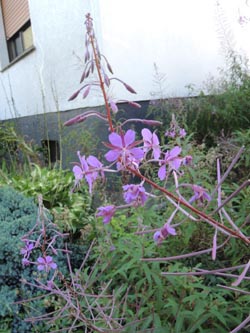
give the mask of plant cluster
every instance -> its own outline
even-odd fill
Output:
[[[5,173],[0,174],[0,184],[11,186],[28,197],[37,198],[38,195],[42,195],[44,204],[51,212],[54,217],[54,222],[63,230],[67,230],[74,233],[79,231],[88,225],[91,224],[94,219],[94,212],[92,206],[92,199],[89,195],[86,187],[82,187],[80,193],[72,193],[72,187],[73,177],[72,173],[66,170],[58,169],[49,169],[44,167],[42,168],[36,164],[30,164],[30,168],[29,172],[19,174]]]
[[[35,146],[30,142],[26,142],[24,138],[20,135],[18,135],[15,127],[12,123],[2,122],[0,125],[0,159],[3,168],[4,167],[9,171],[17,168],[21,168],[21,165],[27,162],[29,163],[33,160],[34,161],[38,161],[38,155]]]
[[[96,183],[105,180],[107,174],[127,175],[122,185],[123,203],[108,202],[97,208],[96,216],[101,218],[107,229],[123,211],[128,220],[135,210],[149,214],[152,201],[162,209],[162,216],[153,224],[145,224],[140,213],[133,231],[139,241],[131,233],[127,236],[129,225],[119,230],[117,243],[112,243],[112,229],[107,235],[109,250],[99,249],[101,257],[110,257],[107,264],[112,265],[115,261],[116,246],[121,246],[127,260],[121,260],[122,267],[116,271],[115,285],[122,283],[121,288],[110,287],[112,282],[102,281],[97,269],[97,263],[91,268],[84,269],[87,258],[78,270],[72,271],[68,253],[66,248],[69,271],[69,281],[63,277],[60,268],[49,253],[54,251],[45,235],[45,227],[39,228],[37,248],[43,253],[35,262],[29,260],[29,255],[31,242],[27,240],[27,253],[24,264],[36,266],[37,270],[45,273],[46,282],[36,281],[36,287],[40,290],[45,291],[61,300],[61,307],[46,316],[40,316],[29,320],[56,322],[60,319],[67,318],[68,325],[61,322],[60,330],[70,332],[79,328],[99,332],[143,332],[146,328],[155,332],[168,329],[176,332],[183,329],[193,332],[220,328],[223,332],[229,328],[235,333],[249,324],[250,316],[241,310],[239,322],[232,322],[225,309],[224,297],[233,291],[243,295],[239,303],[245,305],[245,296],[249,293],[245,289],[250,263],[249,258],[244,258],[240,264],[232,264],[229,258],[223,258],[223,267],[217,267],[216,259],[227,245],[236,242],[249,246],[248,226],[245,221],[233,221],[234,209],[229,206],[236,196],[248,187],[249,181],[244,182],[231,193],[223,194],[223,183],[241,156],[242,149],[235,155],[228,168],[222,172],[220,159],[216,159],[215,186],[211,184],[207,187],[192,171],[196,157],[191,154],[193,148],[185,144],[186,132],[174,118],[165,132],[167,143],[161,141],[156,131],[151,131],[148,127],[161,125],[160,121],[145,119],[128,119],[122,122],[115,119],[118,109],[118,101],[110,98],[107,92],[114,80],[118,81],[131,93],[136,94],[135,90],[121,79],[113,76],[113,71],[105,56],[101,54],[95,34],[91,15],[86,14],[85,67],[80,81],[84,84],[68,99],[73,101],[80,93],[85,99],[93,88],[100,88],[105,104],[106,114],[90,110],[67,121],[65,127],[80,123],[91,117],[97,117],[106,124],[110,133],[104,145],[107,149],[104,158],[77,153],[79,160],[73,168],[75,180],[74,189],[78,188],[83,181],[88,185],[90,195],[95,191]],[[171,256],[152,258],[152,247],[163,247],[167,242],[174,244],[176,239],[192,238],[196,231],[198,241],[204,239],[198,252],[186,247],[187,252],[175,253]],[[203,276],[223,276],[219,282],[225,293],[218,299],[201,284]],[[164,308],[173,311],[167,319],[161,323],[163,296],[177,296],[182,300],[181,306],[171,298]],[[171,276],[185,276],[178,295]],[[129,127],[130,123],[140,123],[145,126],[139,135]],[[211,255],[214,268],[203,260],[198,266],[199,258],[207,254]],[[155,296],[150,287],[155,283],[164,286],[160,288],[162,295]],[[131,243],[138,243],[136,256],[130,253]],[[144,263],[150,262],[157,267],[158,275]],[[209,300],[197,296],[199,290],[209,295]],[[195,262],[194,266],[179,264],[178,261]],[[89,284],[93,276],[98,278],[99,284]],[[116,292],[108,294],[111,288],[123,296],[118,300]],[[224,316],[217,315],[223,303]],[[234,279],[231,287],[226,284],[229,278]],[[116,312],[127,303],[126,311]],[[213,315],[219,320],[215,325],[211,319]],[[136,272],[140,273],[141,281],[136,281]],[[139,103],[129,102],[133,106],[140,108]],[[96,74],[97,79],[90,80],[91,74]],[[149,304],[145,311],[144,297]],[[177,263],[173,265],[168,263],[174,259]],[[162,278],[168,281],[165,288]],[[194,230],[189,229],[191,224],[195,226]],[[190,277],[192,284],[186,284]],[[195,305],[198,299],[199,308]],[[162,265],[154,264],[161,261]],[[203,324],[210,319],[209,324]],[[63,283],[62,288],[58,282]],[[181,310],[180,320],[178,315]]]
[[[0,331],[14,333],[31,331],[31,326],[24,322],[24,318],[27,314],[22,305],[18,305],[16,302],[24,297],[27,293],[32,294],[32,290],[28,291],[20,281],[22,279],[33,279],[34,273],[30,268],[24,269],[20,257],[20,252],[22,244],[20,236],[31,229],[35,223],[37,216],[37,208],[34,202],[31,198],[27,198],[10,187],[0,187],[0,223],[1,227],[0,244],[1,249],[0,260],[0,299],[1,304],[0,311]],[[33,293],[37,293],[37,290],[33,291]]]
[[[196,275],[190,274],[190,267],[200,268],[204,265],[211,270],[215,269],[217,264],[224,264],[223,252],[219,251],[218,255],[219,259],[215,262],[209,258],[200,256],[184,259],[178,263],[174,259],[182,251],[186,250],[191,251],[196,242],[206,242],[198,234],[199,230],[195,225],[190,225],[188,230],[182,230],[182,238],[175,237],[166,241],[165,247],[155,247],[151,240],[150,233],[142,233],[140,227],[143,223],[144,228],[153,228],[155,220],[160,218],[157,207],[151,206],[146,210],[134,211],[129,217],[121,213],[114,217],[111,222],[106,228],[107,233],[104,240],[102,235],[98,236],[99,243],[96,249],[96,255],[101,254],[104,259],[102,265],[109,265],[107,272],[101,277],[101,281],[112,277],[111,289],[115,291],[119,289],[120,297],[127,295],[127,300],[125,318],[132,323],[131,327],[126,329],[125,332],[143,332],[151,329],[154,333],[169,332],[209,332],[216,331],[225,333],[239,324],[244,317],[248,315],[249,300],[247,295],[235,294],[218,286],[226,284],[226,279],[222,274],[214,276]],[[239,257],[242,250],[235,245],[233,258]],[[161,258],[166,255],[166,251],[172,259],[165,261]],[[166,215],[171,213],[171,209],[166,207]],[[162,276],[162,270],[168,271],[168,275]],[[151,256],[159,258],[155,261],[150,261]],[[184,276],[176,276],[177,272],[182,272]],[[138,322],[132,322],[135,317]],[[244,285],[247,289],[248,281]],[[209,231],[204,229],[203,234]],[[237,316],[240,312],[242,317]]]

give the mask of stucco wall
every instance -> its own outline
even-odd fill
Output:
[[[31,18],[35,50],[9,68],[0,73],[0,120],[7,119],[19,116],[25,116],[53,112],[58,109],[62,111],[84,107],[102,105],[102,98],[97,94],[91,94],[85,101],[80,98],[72,102],[67,101],[68,97],[79,88],[79,81],[83,65],[82,60],[84,52],[84,15],[90,11],[95,20],[95,25],[100,47],[111,63],[116,75],[134,87],[139,94],[131,96],[119,85],[115,85],[111,91],[113,97],[120,99],[148,100],[157,96],[153,94],[159,89],[154,83],[154,63],[158,66],[159,71],[166,74],[165,87],[162,92],[166,96],[185,96],[187,92],[186,85],[193,84],[200,86],[210,73],[216,75],[218,66],[222,66],[224,60],[218,36],[218,18],[215,0],[178,0],[174,1],[170,0],[125,0],[29,0]],[[242,31],[237,22],[238,14],[237,9],[241,1],[221,0],[225,16],[235,34],[236,47],[244,47],[244,37],[241,41],[237,36],[244,36],[246,29]]]

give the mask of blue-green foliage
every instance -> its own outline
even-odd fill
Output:
[[[1,230],[0,237],[0,305],[0,329],[3,329],[5,324],[12,318],[13,322],[18,321],[18,313],[21,307],[13,303],[21,298],[22,289],[20,279],[24,277],[24,273],[21,261],[20,249],[22,245],[21,236],[29,230],[31,226],[35,224],[37,215],[37,208],[32,199],[27,198],[10,188],[6,187],[2,187],[0,190],[0,226]],[[27,268],[25,275],[31,275],[31,270]],[[28,329],[27,324],[25,329]]]
[[[20,272],[22,269],[20,250],[22,243],[20,239],[22,235],[30,229],[31,225],[36,223],[37,208],[32,199],[27,198],[10,188],[2,187],[4,188],[0,188],[0,223],[1,227],[0,240],[0,246],[1,250],[0,255],[0,268],[1,272],[0,277],[0,285],[15,285],[20,280]],[[3,311],[2,307],[0,311]]]

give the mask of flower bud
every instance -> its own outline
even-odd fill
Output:
[[[77,123],[83,122],[86,118],[84,115],[85,114],[80,114],[82,115],[78,115],[70,119],[63,124],[65,126],[70,126]]]
[[[81,90],[80,88],[79,90],[74,93],[68,100],[68,101],[72,101],[73,100],[77,97]]]

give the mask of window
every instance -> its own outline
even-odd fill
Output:
[[[33,43],[32,36],[31,26],[29,21],[12,37],[8,40],[7,41],[9,57],[9,60],[12,61],[27,50],[32,47]]]
[[[1,3],[2,14],[4,27],[9,59],[10,63],[12,61],[21,55],[27,50],[30,49],[33,45],[31,26],[29,13],[28,0],[2,0]]]

